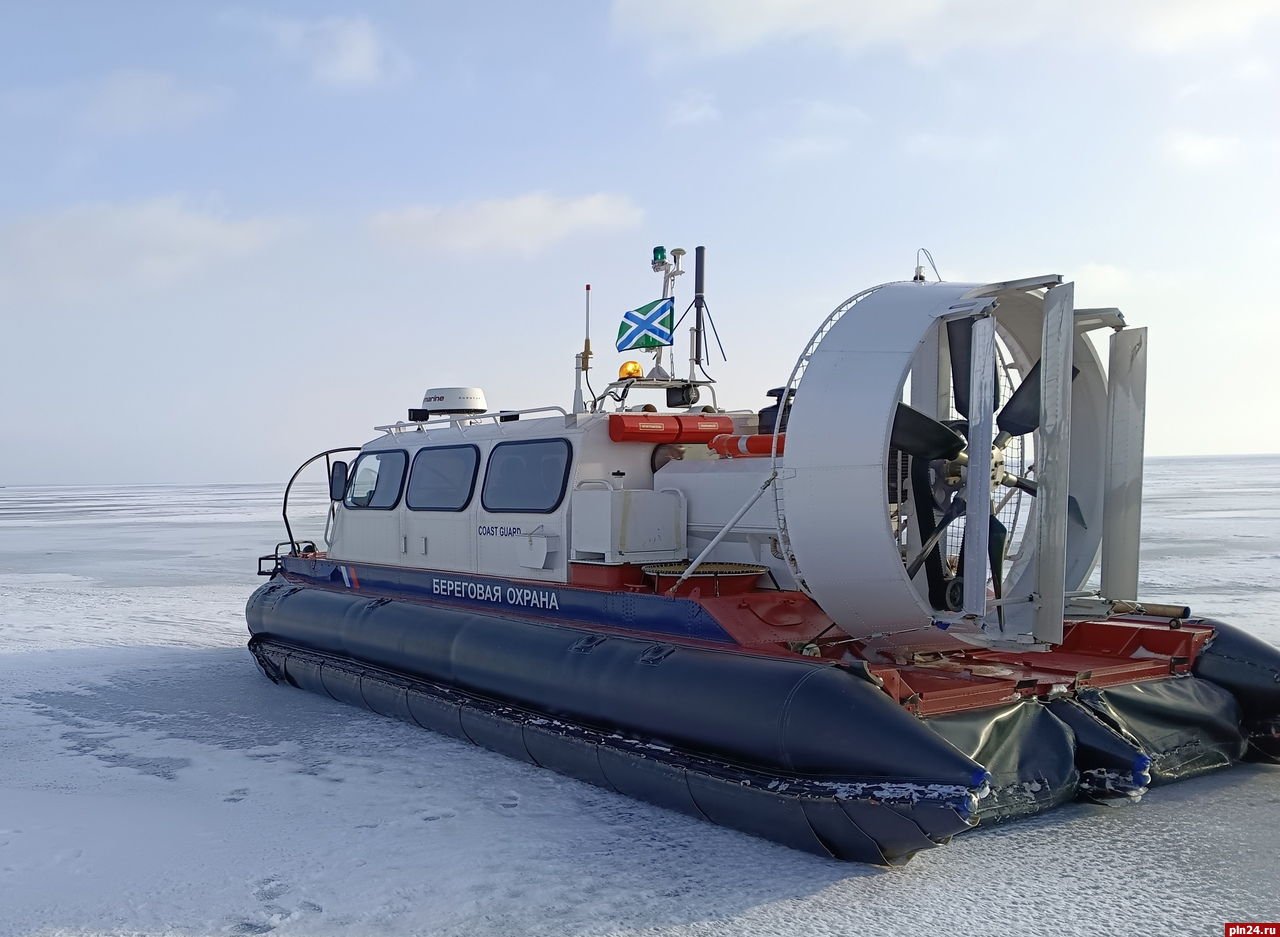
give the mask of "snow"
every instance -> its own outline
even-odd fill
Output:
[[[266,681],[244,650],[243,602],[256,583],[256,556],[281,539],[277,486],[0,489],[0,935],[438,934],[443,935],[766,935],[1219,933],[1223,922],[1280,920],[1280,769],[1253,765],[1151,791],[1136,806],[1074,805],[1018,823],[974,831],[893,871],[830,862],[637,802],[392,720]],[[1143,596],[1189,604],[1280,644],[1280,456],[1232,460],[1158,460],[1148,468]]]

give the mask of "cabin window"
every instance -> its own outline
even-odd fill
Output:
[[[572,452],[570,442],[565,439],[502,442],[495,446],[489,456],[482,494],[482,504],[488,512],[551,513],[558,508],[563,498],[568,479]]]
[[[345,507],[388,510],[394,508],[399,501],[408,460],[406,452],[399,450],[367,452],[360,455],[354,465],[344,501]]]
[[[479,450],[474,444],[421,449],[414,457],[406,493],[406,504],[412,510],[443,511],[463,511],[471,500],[479,459]]]

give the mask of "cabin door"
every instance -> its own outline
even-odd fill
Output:
[[[506,440],[494,446],[490,453],[482,486],[476,527],[477,571],[505,577],[563,582],[567,580],[567,539],[566,520],[568,509],[566,490],[572,464],[572,447],[567,439]]]
[[[474,444],[422,448],[415,454],[405,493],[400,545],[405,553],[401,561],[406,566],[473,573],[476,569],[476,484],[479,473],[480,451]]]

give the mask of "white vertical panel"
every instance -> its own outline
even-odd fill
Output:
[[[951,382],[950,352],[944,322],[938,321],[934,328],[934,338],[938,352],[935,387],[936,395],[931,406],[928,401],[921,400],[922,405],[917,408],[941,421],[945,421],[951,418],[950,396],[951,392]]]
[[[911,372],[910,405],[921,412],[945,420],[949,414],[944,410],[939,417],[939,396],[944,406],[948,401],[949,368],[945,377],[942,372],[942,363],[945,359],[945,330],[936,321],[930,327],[913,358]],[[900,513],[908,518],[906,543],[908,556],[913,557],[920,552],[923,542],[913,500],[908,498],[900,506]],[[916,577],[922,583],[926,582],[926,571],[922,566]]]
[[[945,419],[945,413],[941,418],[936,414],[940,380],[939,368],[940,354],[940,327],[934,323],[929,329],[912,359],[910,399],[909,403],[913,408],[936,418]]]
[[[1045,297],[1041,357],[1041,418],[1036,458],[1038,491],[1037,504],[1037,600],[1033,629],[1036,640],[1053,644],[1061,643],[1063,632],[1069,479],[1071,403],[1071,379],[1074,339],[1073,282],[1049,289]]]
[[[1145,420],[1147,353],[1147,328],[1134,328],[1116,332],[1111,335],[1108,375],[1108,459],[1104,500],[1101,584],[1102,595],[1113,599],[1136,599],[1138,586]]]
[[[995,393],[995,318],[991,314],[976,319],[973,324],[970,380],[968,466],[966,493],[964,600],[963,608],[966,615],[982,617],[986,614],[987,551],[989,526]]]

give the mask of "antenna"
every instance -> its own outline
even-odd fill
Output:
[[[704,317],[706,305],[705,300],[705,258],[706,250],[704,246],[697,246],[695,250],[695,283],[694,300],[695,322],[691,330],[690,381],[697,381],[697,368],[703,364],[703,347],[705,327]]]
[[[674,297],[674,283],[676,278],[684,273],[681,267],[682,258],[687,252],[681,248],[672,248],[669,257],[665,247],[660,245],[654,248],[651,268],[654,272],[663,274],[663,286],[662,299]],[[670,377],[663,365],[663,354],[665,349],[662,345],[652,349],[654,356],[654,366],[646,376],[651,379],[666,380]],[[674,368],[674,347],[672,353]]]
[[[922,255],[927,259],[929,264],[932,268],[935,276],[940,283],[942,280],[930,251],[922,247],[917,250],[915,272],[913,278],[913,282],[926,282],[925,269],[921,262]]]
[[[578,413],[586,412],[586,406],[582,390],[582,383],[585,376],[590,367],[589,360],[592,355],[590,336],[590,311],[591,287],[589,283],[585,285],[585,307],[584,344],[582,352],[576,356],[575,369],[575,390],[573,408],[573,412]]]

